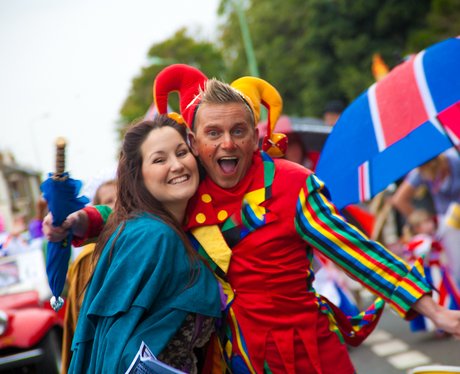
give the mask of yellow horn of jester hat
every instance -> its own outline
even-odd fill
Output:
[[[253,111],[255,119],[255,127],[260,120],[260,104],[264,105],[268,109],[267,128],[267,133],[263,141],[262,149],[271,156],[276,157],[280,157],[284,156],[287,146],[287,137],[283,134],[273,132],[277,122],[281,114],[283,105],[281,96],[277,90],[269,83],[261,78],[246,76],[238,79],[232,82],[231,86],[242,94]]]

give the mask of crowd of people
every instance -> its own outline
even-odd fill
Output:
[[[424,265],[409,255],[405,261],[346,221],[329,198],[326,186],[306,167],[282,158],[286,143],[283,135],[274,132],[277,119],[282,111],[282,100],[275,87],[260,78],[243,77],[229,84],[215,79],[208,79],[199,69],[176,63],[164,69],[154,80],[154,100],[160,114],[151,121],[140,121],[130,126],[124,137],[117,170],[114,205],[92,205],[70,215],[61,227],[53,227],[51,214],[44,219],[44,232],[50,241],[62,241],[72,229],[76,247],[92,242],[96,244],[79,255],[86,258],[86,266],[79,258],[71,268],[64,370],[73,373],[102,372],[127,372],[141,344],[145,344],[160,361],[185,372],[222,373],[355,373],[346,345],[357,345],[371,333],[386,301],[402,318],[428,321],[434,329],[460,337],[460,313],[435,297],[432,283],[425,273],[435,256],[429,258]],[[319,256],[324,265],[333,264],[380,298],[366,310],[365,317],[352,326],[348,314],[356,312],[354,308],[340,308],[314,289],[314,256]],[[267,135],[260,150],[257,127],[261,104],[268,108]],[[180,113],[167,113],[168,93],[179,91]]]

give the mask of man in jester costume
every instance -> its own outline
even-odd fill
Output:
[[[197,249],[208,261],[222,285],[227,297],[227,305],[216,341],[217,352],[226,359],[217,363],[209,372],[256,373],[355,373],[345,343],[357,345],[371,332],[377,321],[385,300],[401,317],[409,319],[420,313],[429,317],[440,328],[460,337],[460,312],[444,310],[431,300],[431,286],[426,282],[420,262],[412,267],[345,221],[330,200],[324,184],[308,169],[280,158],[286,143],[283,135],[274,133],[275,124],[282,110],[282,100],[276,89],[264,80],[253,77],[242,77],[229,85],[214,79],[208,79],[202,72],[188,65],[176,64],[168,67],[159,73],[154,84],[155,105],[160,113],[166,113],[168,94],[173,91],[179,91],[181,115],[194,134],[191,138],[192,147],[200,159],[206,174],[189,208],[187,228]],[[316,293],[312,286],[313,274],[310,264],[314,247],[381,298],[365,312],[353,318],[347,318],[332,304]],[[72,222],[75,234],[85,237],[96,235],[107,216],[102,208],[87,207],[81,215],[84,224]],[[268,128],[262,151],[258,147],[258,131],[256,127],[260,116],[260,104],[268,109]]]

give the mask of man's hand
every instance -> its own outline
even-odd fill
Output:
[[[413,306],[413,309],[427,317],[431,319],[438,329],[439,329],[453,335],[455,338],[460,339],[460,311],[456,310],[450,310],[439,305],[435,303],[433,299],[429,295],[425,295],[417,301]]]
[[[45,217],[43,221],[43,232],[48,241],[55,242],[59,242],[65,239],[68,236],[70,229],[74,235],[78,237],[83,237],[87,231],[88,225],[88,216],[84,210],[80,210],[70,214],[64,221],[61,226],[54,226],[52,223],[53,219],[51,213],[48,213]]]

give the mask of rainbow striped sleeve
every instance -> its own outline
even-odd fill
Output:
[[[296,208],[295,224],[298,232],[304,240],[324,254],[370,290],[381,297],[391,305],[402,317],[411,318],[413,314],[411,307],[420,297],[431,292],[431,288],[425,278],[422,265],[418,264],[412,268],[400,258],[375,241],[370,240],[367,236],[354,226],[346,222],[334,206],[325,196],[322,192],[324,185],[315,175],[311,175],[307,178],[305,187],[301,189]]]

